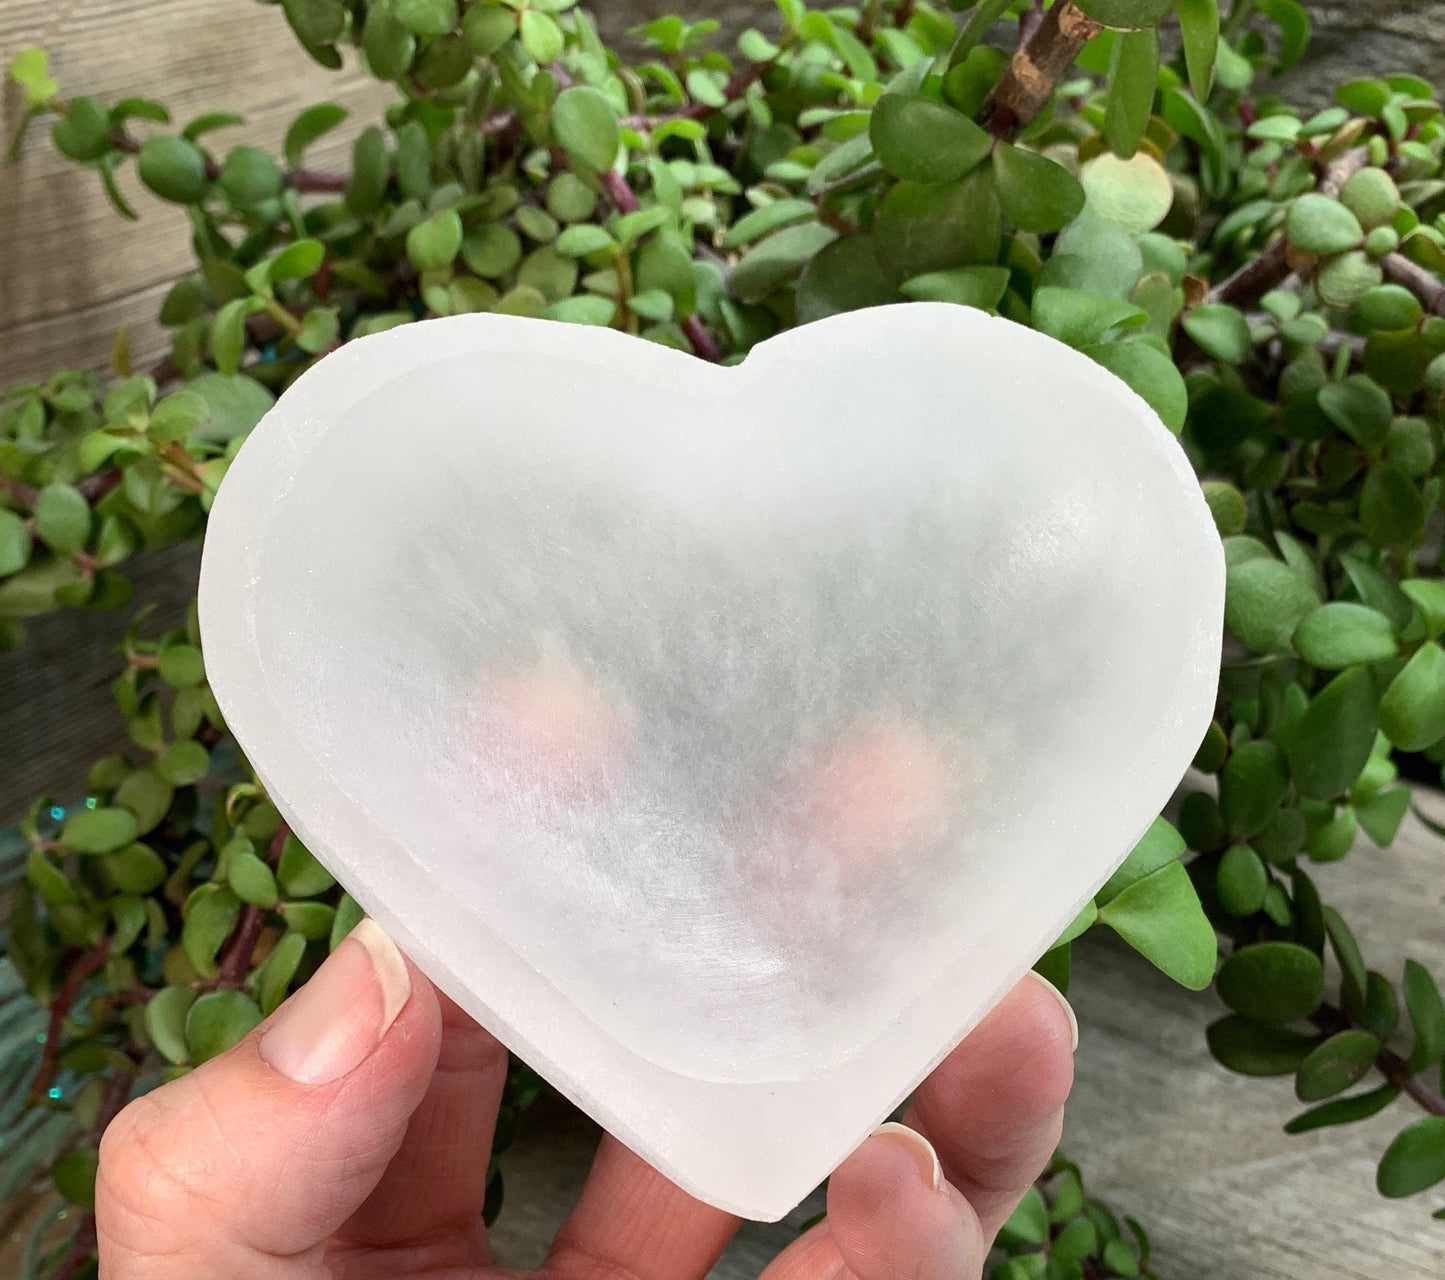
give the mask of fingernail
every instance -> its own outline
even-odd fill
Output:
[[[936,1192],[944,1187],[944,1176],[940,1161],[932,1145],[920,1133],[900,1123],[887,1122],[874,1131],[874,1137],[885,1137],[906,1148],[917,1164],[920,1176]]]
[[[359,923],[302,988],[281,1005],[259,1044],[260,1056],[273,1068],[296,1083],[315,1086],[336,1080],[355,1069],[377,1048],[409,997],[410,981],[406,962],[393,941],[368,917]]]
[[[1071,1030],[1071,1050],[1076,1052],[1079,1044],[1079,1027],[1076,1015],[1071,1005],[1067,999],[1052,982],[1035,971],[1030,971],[1032,977],[1050,993],[1062,1008],[1068,1019]]]

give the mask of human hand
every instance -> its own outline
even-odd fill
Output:
[[[108,1127],[101,1145],[95,1208],[101,1280],[382,1280],[517,1280],[494,1263],[481,1216],[490,1143],[507,1070],[507,1051],[430,984],[369,919],[344,941],[302,990],[234,1048],[127,1106]],[[829,1181],[826,1218],[785,1249],[768,1267],[762,1280],[959,1280],[979,1276],[990,1240],[1046,1162],[1058,1140],[1077,1034],[1067,1004],[1045,982],[1024,979],[918,1090],[903,1126],[887,1125],[849,1156]],[[604,1137],[581,1197],[553,1243],[538,1280],[701,1280],[739,1225],[736,1218],[694,1200],[615,1140]]]

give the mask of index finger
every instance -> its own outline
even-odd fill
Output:
[[[918,1089],[904,1122],[924,1135],[935,1148],[949,1181],[970,1201],[991,1240],[1048,1161],[1060,1138],[1064,1104],[1073,1081],[1073,1051],[1077,1044],[1077,1026],[1066,1000],[1036,973],[1024,978]]]

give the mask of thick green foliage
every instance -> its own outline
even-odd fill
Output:
[[[1323,903],[1307,866],[1346,857],[1358,834],[1388,844],[1410,805],[1404,777],[1434,781],[1445,756],[1445,582],[1440,581],[1445,313],[1445,126],[1429,85],[1407,76],[1352,81],[1330,108],[1304,118],[1270,92],[1270,76],[1299,58],[1309,23],[1294,0],[1237,6],[1221,40],[1216,0],[1180,0],[1181,55],[1162,64],[1154,26],[1169,0],[1097,0],[1026,15],[1020,29],[1038,61],[1070,68],[1048,97],[1014,79],[1008,52],[979,42],[993,20],[1030,7],[985,0],[965,21],[915,0],[819,10],[779,0],[779,22],[715,49],[716,23],[661,17],[640,30],[644,58],[624,61],[569,0],[355,0],[281,6],[305,49],[326,67],[354,56],[398,93],[383,119],[356,131],[348,173],[306,168],[306,148],[347,116],[325,102],[296,117],[279,156],[214,140],[236,117],[214,112],[176,128],[158,101],[61,98],[40,50],[23,50],[11,68],[33,118],[53,116],[53,144],[97,176],[127,218],[114,171],[132,162],[152,194],[187,207],[198,264],[162,305],[172,348],[157,368],[133,371],[120,340],[109,378],[71,371],[0,393],[0,643],[22,644],[24,619],[60,608],[117,608],[132,598],[125,562],[139,551],[198,536],[231,456],[279,390],[338,343],[427,316],[489,310],[609,326],[728,363],[777,330],[853,308],[919,297],[992,310],[1074,345],[1126,381],[1182,439],[1223,537],[1230,572],[1219,706],[1174,825],[1161,818],[1038,967],[1066,987],[1072,938],[1105,925],[1186,986],[1214,985],[1233,1012],[1207,1033],[1218,1061],[1248,1075],[1294,1074],[1304,1111],[1291,1132],[1364,1118],[1403,1096],[1438,1118],[1445,1007],[1430,973],[1410,961],[1401,988],[1369,968],[1344,919]],[[23,827],[30,858],[13,898],[8,953],[58,1034],[5,1052],[0,1079],[33,1079],[28,1112],[53,1112],[22,1158],[52,1166],[59,1193],[86,1209],[97,1133],[123,1099],[225,1048],[280,1002],[358,919],[357,906],[307,854],[237,757],[208,689],[194,624],[146,641],[132,635],[115,692],[134,750],[96,763],[81,806],[36,805]],[[1012,1279],[1146,1274],[1148,1241],[1083,1196],[1076,1169],[1060,1163],[1009,1223],[993,1275]],[[1445,1178],[1445,1121],[1412,1116],[1379,1171],[1385,1194],[1407,1195]],[[499,1148],[539,1084],[519,1067],[507,1098]]]

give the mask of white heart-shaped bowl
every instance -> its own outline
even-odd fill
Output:
[[[1181,448],[1141,399],[1086,357],[1030,330],[961,306],[915,303],[845,314],[768,339],[730,369],[609,330],[483,314],[427,321],[349,343],[300,377],[253,432],[229,470],[210,517],[199,592],[210,682],[233,731],[288,824],[438,985],[609,1130],[694,1195],[754,1219],[781,1217],[877,1124],[1022,975],[1123,859],[1180,779],[1211,717],[1219,660],[1224,573],[1219,539]]]

